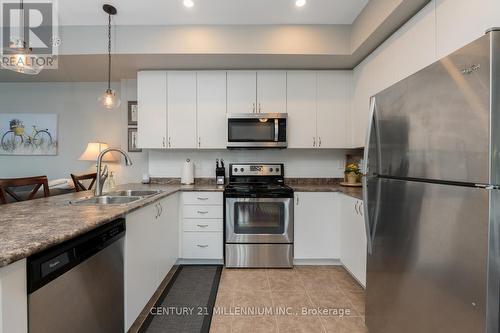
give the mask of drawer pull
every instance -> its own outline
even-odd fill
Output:
[[[198,244],[197,246],[201,248],[206,248],[209,246],[207,245],[202,245]]]
[[[203,200],[204,201],[210,199],[207,197],[197,197],[198,200]]]
[[[197,211],[198,214],[206,214],[209,212],[207,211]]]
[[[199,227],[204,228],[208,227],[208,224],[202,224],[204,225],[198,224],[196,225]]]

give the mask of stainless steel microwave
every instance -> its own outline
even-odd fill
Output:
[[[227,119],[227,125],[228,129],[227,136],[228,140],[227,145],[228,148],[287,148],[287,114],[279,113],[238,113],[236,114],[228,114]]]

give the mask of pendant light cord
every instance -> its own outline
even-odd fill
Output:
[[[110,90],[111,70],[111,16],[112,15],[108,14],[108,90]]]

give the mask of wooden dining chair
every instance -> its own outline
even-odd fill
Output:
[[[44,197],[49,197],[50,195],[48,184],[48,180],[46,176],[35,176],[37,177],[16,178],[4,179],[0,179],[0,203],[5,204],[7,203],[7,194],[11,197],[16,201],[20,201],[29,200],[33,199],[41,187],[43,186],[43,193]],[[31,191],[28,195],[26,199],[21,198],[20,194],[14,192],[12,188],[21,187],[25,186],[34,186]]]
[[[71,177],[74,183],[75,191],[77,192],[82,191],[91,190],[95,182],[97,177],[97,173],[89,173],[87,174],[81,174],[79,175],[71,174]],[[91,180],[90,185],[89,183],[88,189],[82,182],[80,182],[84,180]]]

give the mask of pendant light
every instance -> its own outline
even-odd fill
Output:
[[[117,11],[115,7],[108,4],[103,5],[103,9],[108,15],[108,84],[107,88],[104,92],[98,99],[99,103],[106,109],[115,109],[119,107],[121,103],[120,99],[117,95],[115,91],[111,87],[111,15],[116,15]]]
[[[2,67],[10,70],[16,72],[31,75],[38,75],[44,67],[37,65],[37,57],[32,54],[32,48],[28,47],[26,40],[26,32],[24,18],[24,1],[20,0],[20,12],[19,29],[22,29],[22,38],[15,41],[11,41],[7,50],[9,61],[10,62],[2,64]]]

